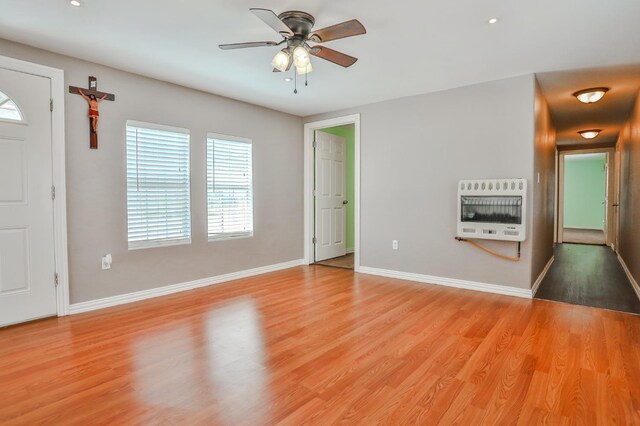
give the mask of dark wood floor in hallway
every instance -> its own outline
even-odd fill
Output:
[[[536,298],[608,309],[631,313],[640,314],[640,300],[627,276],[614,251],[606,246],[575,244],[557,244],[554,251],[555,260],[541,284],[536,294]]]
[[[313,424],[517,424],[640,424],[640,316],[580,306],[502,296],[365,275],[335,268],[312,266],[291,269],[127,305],[64,318],[44,320],[0,330],[0,424],[189,424],[218,425]]]

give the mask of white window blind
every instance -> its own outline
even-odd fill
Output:
[[[250,140],[214,135],[209,135],[207,142],[207,193],[208,215],[208,234],[209,240],[248,236],[253,236],[253,202],[252,167],[252,144]]]
[[[191,239],[190,194],[190,138],[188,130],[138,122],[128,121],[126,129],[127,175],[128,249],[189,243]]]

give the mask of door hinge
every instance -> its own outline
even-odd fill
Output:
[[[317,238],[315,237],[314,236],[312,240],[313,244],[316,244],[317,242]]]
[[[54,272],[54,281],[56,288],[59,284],[59,279],[57,271],[55,274]]]
[[[313,191],[313,196],[316,197],[317,195],[317,191],[315,188]]]
[[[313,147],[314,149],[317,148],[317,141],[314,140],[313,143]]]
[[[52,186],[51,189],[51,196],[52,200],[55,200],[56,196],[56,191],[55,186]]]
[[[50,100],[50,111],[52,112],[54,109],[54,102],[52,98]]]

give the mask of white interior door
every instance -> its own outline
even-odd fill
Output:
[[[334,135],[321,131],[315,131],[315,239],[315,262],[346,255],[346,205],[347,201],[346,196],[346,142],[345,138]]]
[[[52,146],[50,102],[51,94],[51,81],[47,78],[0,68],[0,180],[0,326],[48,316],[56,315],[56,303],[52,185]]]

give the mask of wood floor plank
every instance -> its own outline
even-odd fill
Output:
[[[9,425],[164,424],[176,425],[351,424],[640,424],[640,316],[592,308],[482,293],[359,274],[335,268],[313,266],[290,269],[136,303],[63,318],[54,318],[0,329],[0,423]]]

